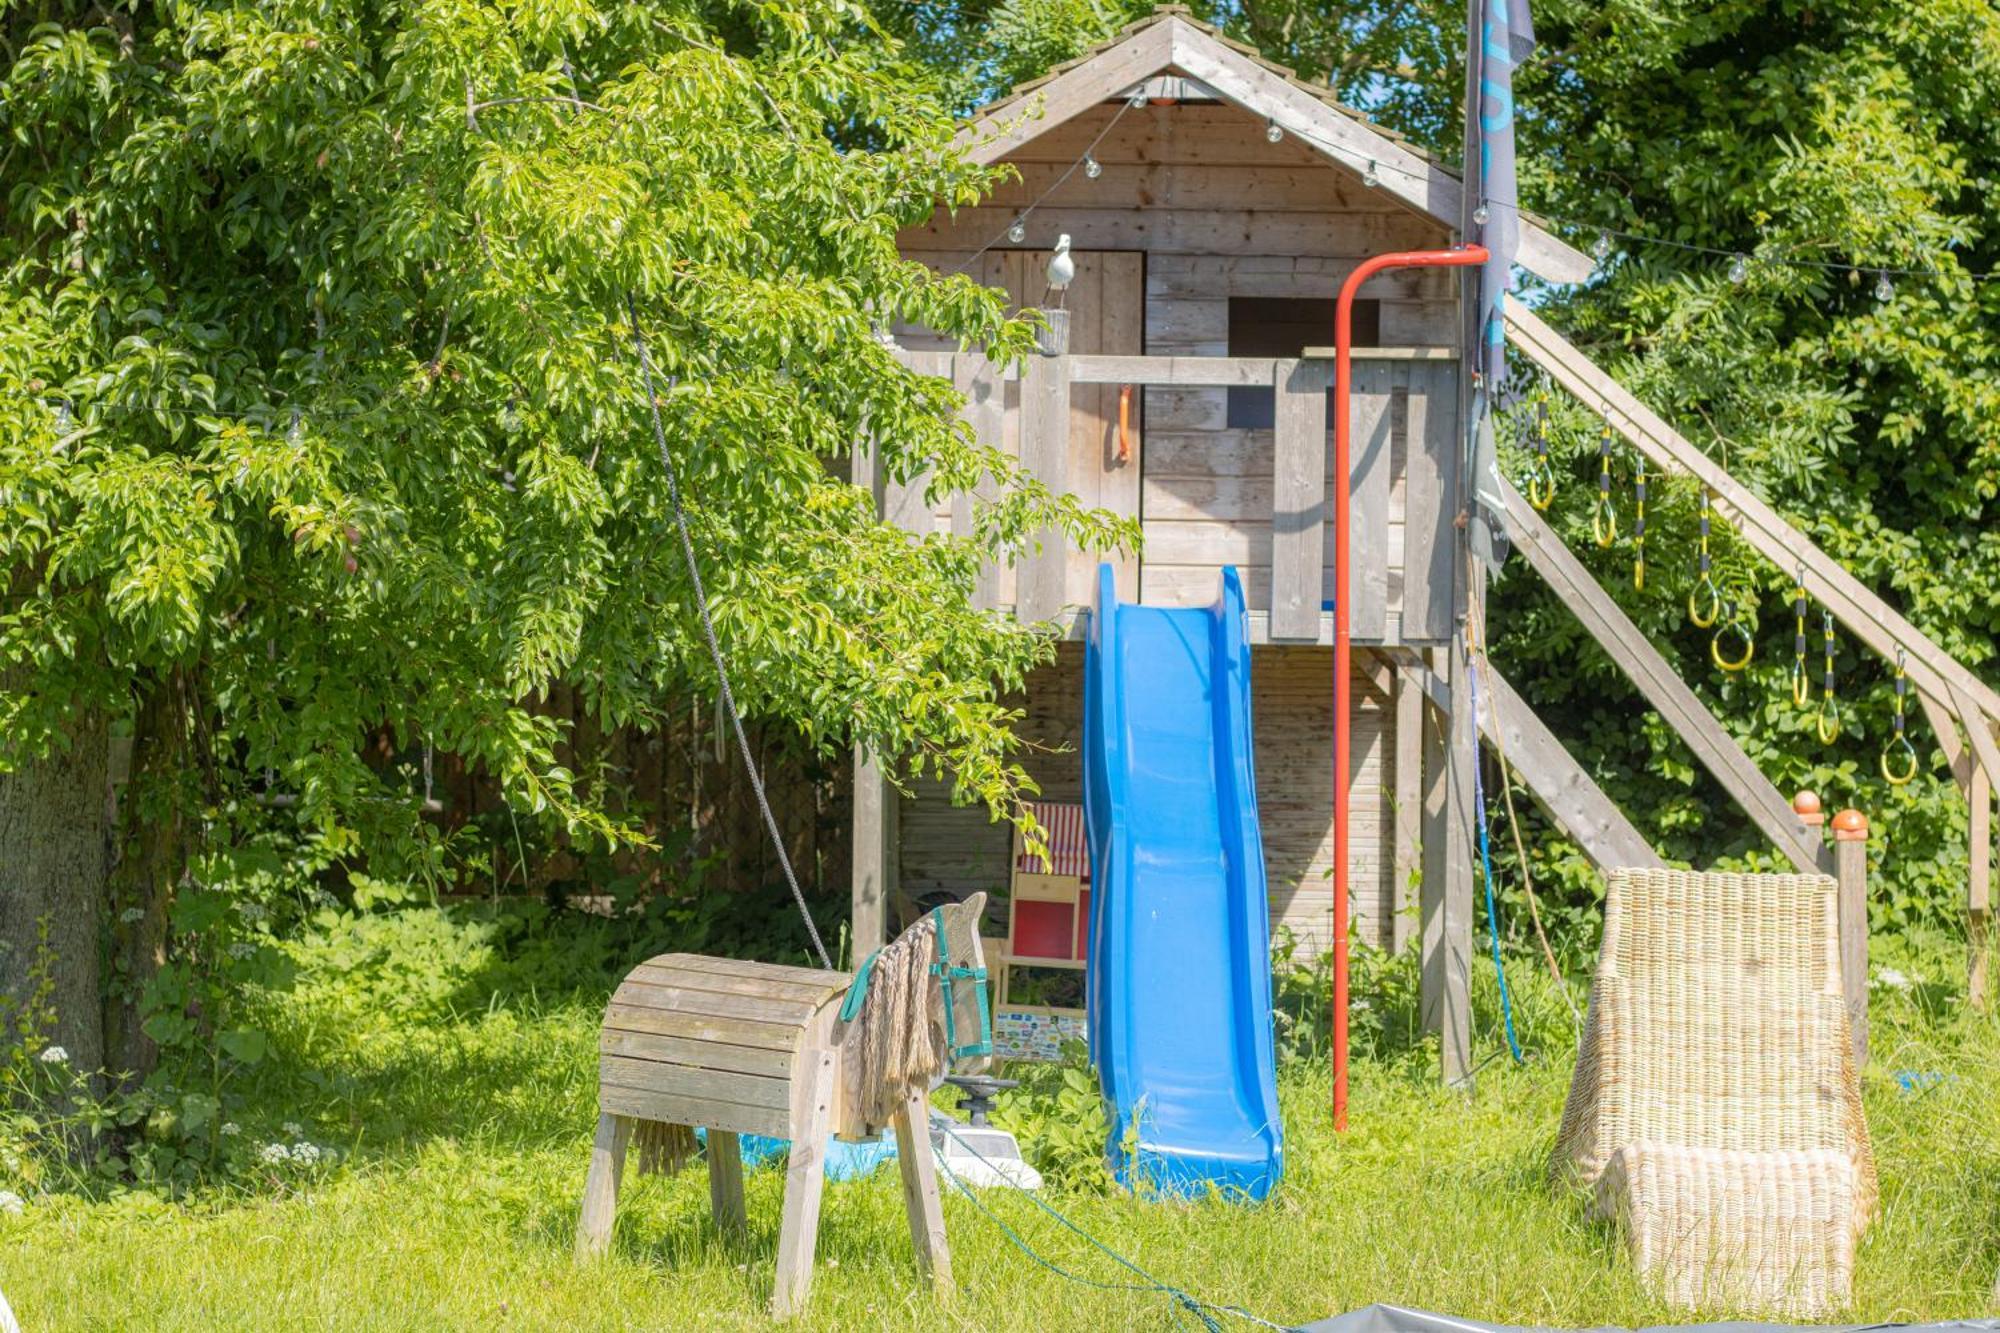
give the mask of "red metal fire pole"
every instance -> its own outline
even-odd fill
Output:
[[[1346,279],[1337,299],[1334,398],[1334,518],[1335,540],[1334,605],[1334,762],[1333,994],[1332,1005],[1333,1116],[1335,1131],[1344,1131],[1347,1123],[1349,962],[1348,931],[1350,716],[1350,423],[1352,303],[1358,290],[1374,274],[1388,269],[1418,267],[1465,267],[1484,263],[1489,253],[1483,246],[1469,245],[1447,250],[1387,253],[1363,261]]]

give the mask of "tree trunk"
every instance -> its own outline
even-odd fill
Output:
[[[0,774],[0,1025],[7,1040],[62,1046],[77,1069],[94,1072],[106,1062],[100,988],[100,950],[107,858],[107,731],[99,718],[86,716],[73,727],[67,749]]]
[[[134,716],[130,776],[119,799],[116,858],[109,875],[111,975],[102,1000],[108,1066],[131,1082],[141,1081],[158,1065],[158,1046],[143,1030],[145,990],[165,961],[169,921],[176,887],[185,869],[187,796],[193,777],[188,757],[186,714],[178,677],[152,682]]]

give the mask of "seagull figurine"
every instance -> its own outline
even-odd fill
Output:
[[[1075,277],[1075,262],[1070,252],[1070,236],[1066,233],[1059,235],[1048,263],[1046,272],[1049,290],[1057,295],[1057,308],[1062,308],[1067,288]]]

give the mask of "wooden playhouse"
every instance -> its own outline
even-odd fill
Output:
[[[1077,274],[1062,299],[1066,329],[1016,373],[908,328],[896,332],[913,369],[948,377],[967,395],[969,424],[1050,484],[1141,522],[1144,551],[1118,568],[1120,596],[1159,604],[1206,605],[1224,564],[1241,568],[1250,609],[1257,782],[1273,926],[1314,951],[1331,940],[1331,659],[1328,401],[1334,293],[1359,260],[1388,251],[1448,246],[1473,229],[1455,172],[1312,86],[1170,6],[980,112],[962,134],[976,158],[1013,163],[1021,177],[976,207],[938,212],[900,236],[905,253],[946,271],[971,271],[1024,307],[1049,305],[1045,263],[1059,235],[1069,236]],[[1351,924],[1362,941],[1422,948],[1425,1020],[1441,1037],[1447,1079],[1467,1070],[1473,907],[1470,711],[1461,663],[1471,593],[1465,547],[1467,377],[1459,361],[1469,303],[1460,270],[1393,271],[1369,282],[1355,311]],[[1599,415],[1657,471],[1695,476],[1746,540],[1788,572],[1803,562],[1808,593],[1877,653],[1906,652],[1911,680],[1972,807],[1971,919],[1984,928],[1992,849],[1991,810],[2000,699],[1519,303],[1508,303],[1513,351]],[[926,784],[900,798],[867,755],[856,755],[853,905],[857,951],[878,944],[898,902],[1018,888],[1022,871],[1011,831]],[[1829,850],[1529,506],[1510,495],[1510,537],[1784,856],[1804,870],[1829,865]],[[1026,692],[1027,735],[1061,749],[1029,758],[1049,802],[1081,800],[1082,642],[1096,559],[1052,543],[1039,555],[981,577],[980,602],[1059,627],[1066,642]],[[1657,866],[1653,850],[1500,677],[1485,677],[1484,724],[1543,806],[1600,865]],[[885,517],[918,535],[969,525],[977,495],[927,505],[922,481],[886,486],[862,459],[853,479],[875,489]],[[1593,261],[1524,217],[1519,265],[1557,284],[1586,279]],[[1001,955],[1030,956],[1010,937]]]

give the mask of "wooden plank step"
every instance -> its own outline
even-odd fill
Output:
[[[740,996],[679,986],[662,986],[638,980],[626,980],[613,995],[614,1004],[684,1011],[728,1018],[745,1018],[803,1027],[818,1007],[817,1002]]]

